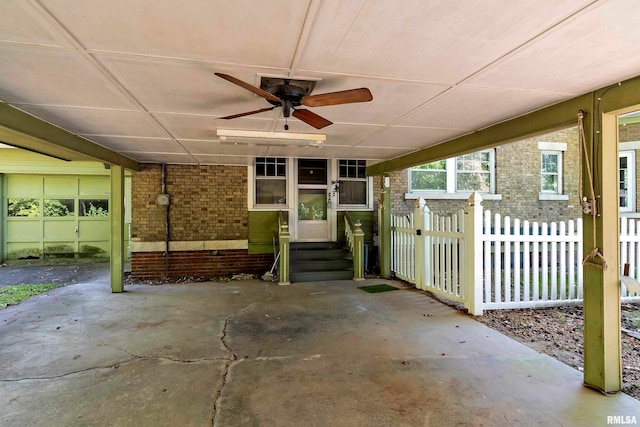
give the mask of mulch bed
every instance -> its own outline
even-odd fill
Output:
[[[487,311],[478,320],[490,327],[503,333],[521,342],[538,351],[551,356],[570,366],[582,371],[584,367],[583,350],[583,311],[581,306],[569,306],[549,308]],[[640,336],[640,304],[622,304],[622,328],[627,331],[622,333],[622,352],[623,392],[640,400],[640,339],[634,336]]]

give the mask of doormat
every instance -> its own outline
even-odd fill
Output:
[[[385,284],[377,284],[379,285],[362,286],[357,288],[366,292],[371,293],[375,293],[384,292],[388,291],[399,290],[397,287]]]

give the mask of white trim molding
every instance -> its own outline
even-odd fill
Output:
[[[184,251],[211,250],[238,250],[248,249],[248,240],[216,240],[212,241],[169,241],[169,251],[177,252]],[[166,247],[166,242],[162,241],[151,242],[131,241],[131,252],[164,252]]]

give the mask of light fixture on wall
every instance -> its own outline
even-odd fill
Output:
[[[265,143],[274,143],[281,145],[316,146],[321,147],[326,139],[326,135],[320,134],[309,134],[301,133],[279,132],[253,131],[245,130],[218,129],[217,134],[221,143],[240,143],[261,145]]]

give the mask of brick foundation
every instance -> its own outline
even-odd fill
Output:
[[[175,278],[189,276],[200,278],[214,278],[237,273],[256,274],[262,274],[269,270],[273,262],[273,254],[249,254],[247,250],[225,250],[215,251],[206,250],[202,251],[187,251],[169,252],[167,260],[162,252],[137,252],[132,254],[132,278],[137,280],[152,279]]]

